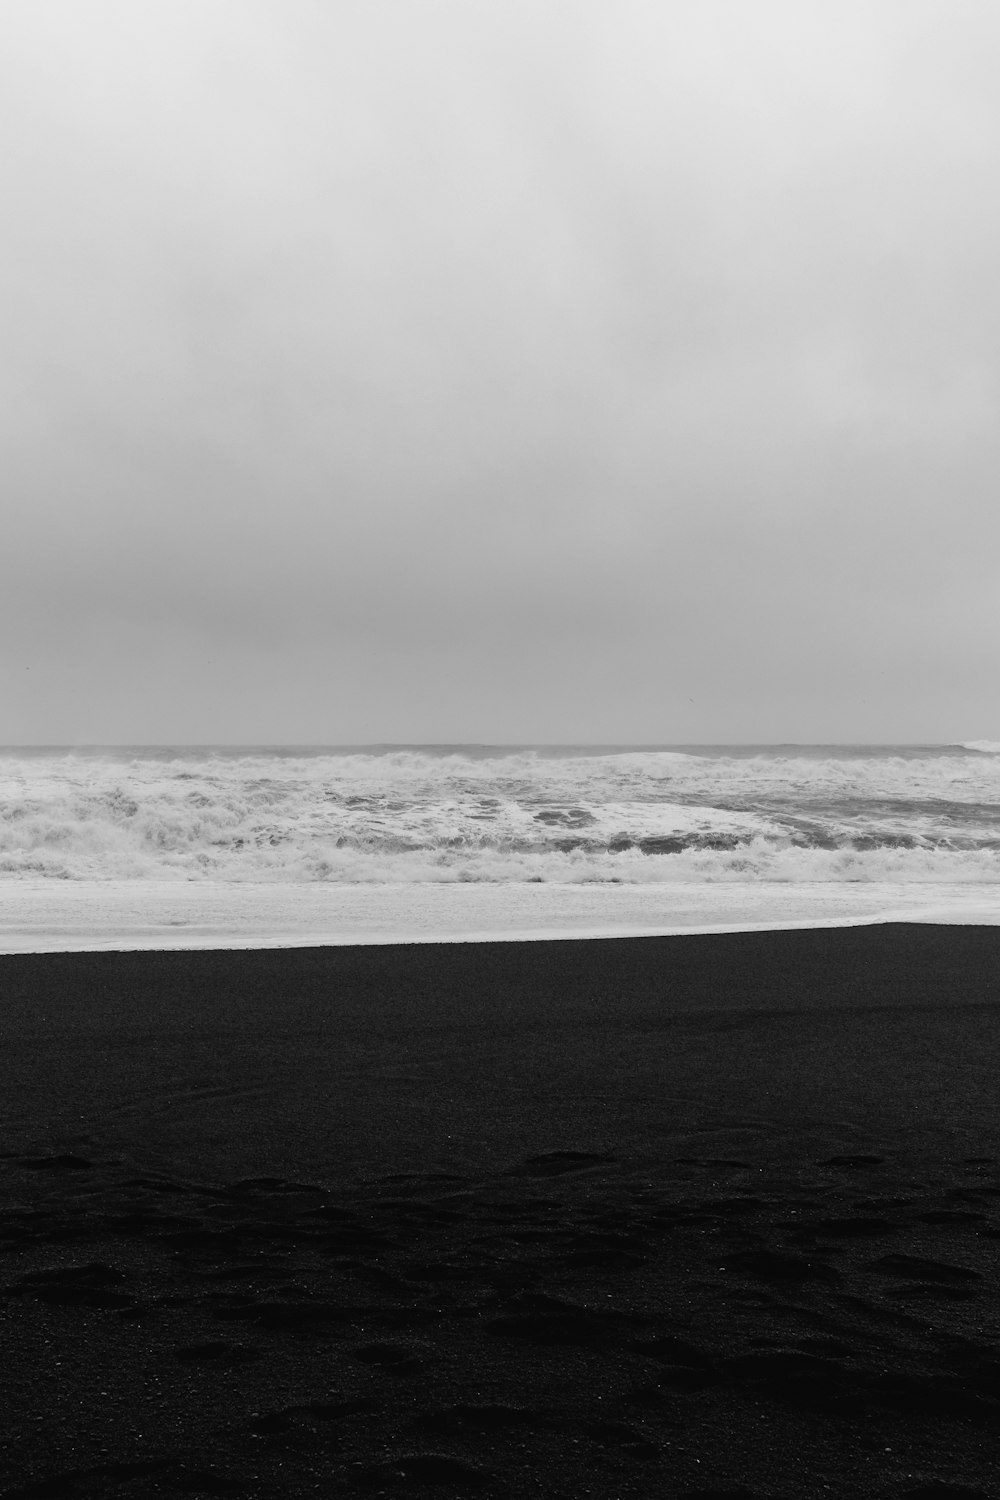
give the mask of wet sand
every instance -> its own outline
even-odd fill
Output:
[[[1000,928],[894,926],[621,940],[213,952],[57,954],[0,958],[0,1352],[8,1388],[0,1496],[348,1495],[890,1497],[1000,1496],[1000,1311],[997,1276],[1000,1241]]]

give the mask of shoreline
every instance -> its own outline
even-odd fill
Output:
[[[754,1500],[912,1500],[946,1483],[967,1500],[995,1498],[995,1431],[1000,1418],[1000,1126],[994,1081],[1000,1046],[1000,927],[878,923],[864,926],[617,939],[16,955],[0,957],[0,1196],[0,1351],[10,1388],[0,1498],[107,1493],[124,1500],[220,1493],[261,1500],[329,1493],[616,1500],[737,1495]]]
[[[328,936],[319,934],[252,939],[244,938],[221,939],[214,935],[196,939],[188,935],[166,943],[162,934],[152,934],[145,940],[78,941],[71,938],[59,939],[59,947],[0,946],[0,959],[21,955],[112,953],[209,953],[305,950],[329,948],[424,947],[463,945],[626,941],[658,938],[837,929],[880,926],[927,926],[987,928],[1000,925],[1000,914],[994,922],[984,922],[978,914],[962,920],[952,915],[887,915],[731,924],[706,924],[644,929],[608,928],[589,931],[554,929],[426,935],[370,934]]]
[[[453,943],[588,940],[719,932],[788,930],[904,921],[970,925],[1000,925],[1000,886],[845,882],[682,882],[642,885],[549,883],[364,885],[142,881],[62,882],[0,880],[0,954],[23,952],[210,949]]]

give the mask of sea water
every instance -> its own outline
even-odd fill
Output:
[[[379,746],[345,748],[217,748],[11,749],[0,752],[0,950],[413,939],[639,932],[887,919],[1000,921],[1000,743],[977,741],[952,746],[675,746],[671,747]]]

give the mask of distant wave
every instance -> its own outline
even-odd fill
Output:
[[[995,754],[1000,755],[1000,741],[982,740],[975,740],[967,742],[962,742],[962,748],[973,751],[977,751],[986,754]]]

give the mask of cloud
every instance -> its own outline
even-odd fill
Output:
[[[977,3],[844,3],[833,12],[793,3],[512,3],[351,4],[38,0],[3,16],[1,189],[9,209],[0,290],[0,450],[12,503],[0,576],[9,712],[4,738],[592,738],[953,737],[992,733],[978,661],[995,648],[997,396],[998,107],[990,71],[1000,17]],[[338,711],[325,716],[314,687],[326,661],[339,676]],[[877,707],[858,705],[874,661],[895,683]],[[686,705],[710,686],[719,705],[702,719]],[[24,697],[26,656],[43,684]]]

